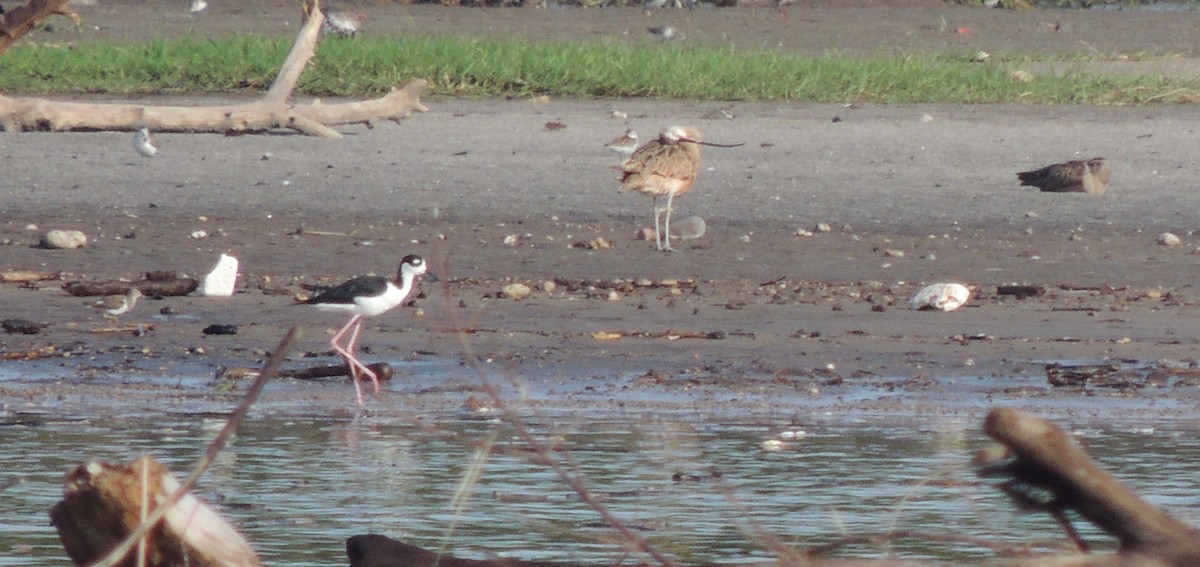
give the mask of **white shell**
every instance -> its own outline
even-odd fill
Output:
[[[969,299],[970,291],[965,285],[957,283],[936,283],[921,289],[909,302],[911,307],[915,309],[927,309],[940,310],[946,312],[954,310],[965,304]]]
[[[205,276],[198,290],[201,295],[212,297],[229,297],[234,293],[239,263],[235,257],[222,253],[215,268]]]

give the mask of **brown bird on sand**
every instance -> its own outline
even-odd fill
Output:
[[[638,149],[638,135],[634,129],[630,128],[624,134],[613,139],[604,147],[619,154],[622,156],[622,163],[628,160],[633,153]]]
[[[1094,158],[1086,161],[1079,160],[1050,165],[1037,170],[1022,172],[1017,174],[1022,186],[1034,186],[1045,192],[1083,192],[1096,195],[1103,195],[1111,179],[1111,165],[1106,158]]]
[[[673,198],[690,190],[696,178],[700,162],[700,134],[695,128],[683,126],[671,126],[661,132],[657,139],[648,142],[633,153],[628,160],[617,167],[621,172],[619,191],[635,191],[652,197],[655,217],[655,233],[657,250],[671,251],[670,238],[670,220]],[[657,199],[661,196],[667,196],[666,207],[659,209]],[[665,221],[660,224],[660,216],[665,216]]]
[[[135,287],[130,289],[126,295],[122,295],[110,296],[95,302],[93,307],[100,311],[103,317],[111,321],[115,321],[119,316],[128,312],[134,308],[138,299],[144,297],[140,289]]]

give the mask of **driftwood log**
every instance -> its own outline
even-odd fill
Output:
[[[985,432],[1004,446],[1005,452],[984,455],[977,459],[981,475],[1008,478],[999,487],[1023,508],[1048,511],[1062,524],[1082,548],[1086,548],[1066,519],[1065,510],[1072,510],[1119,540],[1120,547],[1116,555],[1085,555],[1049,558],[1025,563],[1040,566],[1163,566],[1180,567],[1200,565],[1200,531],[1176,519],[1141,498],[1102,469],[1062,431],[1049,422],[1011,409],[1001,408],[990,411],[984,425]]]
[[[296,83],[313,56],[325,16],[319,9],[317,0],[306,0],[305,5],[306,21],[271,87],[261,99],[247,103],[209,107],[156,106],[136,104],[100,104],[67,102],[0,96],[0,128],[6,131],[74,131],[135,130],[146,127],[156,131],[179,132],[249,133],[288,128],[309,135],[333,138],[343,137],[332,125],[362,123],[368,124],[380,120],[400,121],[414,113],[428,110],[420,101],[420,96],[427,83],[422,79],[415,79],[405,86],[375,100],[323,105],[319,100],[303,105],[294,104],[289,100]]]
[[[142,521],[179,488],[180,484],[167,469],[150,457],[142,457],[127,465],[115,465],[94,461],[81,465],[67,475],[63,499],[51,509],[50,516],[67,553],[76,565],[89,565],[104,557],[134,531]],[[143,565],[153,567],[177,566],[206,567],[260,567],[261,563],[244,538],[214,511],[194,496],[188,494],[166,512],[161,523],[149,532],[130,554],[115,564],[124,567]]]
[[[77,467],[67,475],[63,499],[50,510],[50,517],[68,554],[76,565],[95,567],[261,567],[261,563],[244,538],[218,514],[190,493],[198,478],[209,468],[285,358],[295,342],[299,331],[293,326],[288,330],[237,407],[229,415],[225,425],[213,440],[188,477],[181,483],[151,457],[143,457],[126,466],[93,461]]]
[[[73,296],[82,297],[125,295],[134,287],[138,288],[145,297],[168,297],[188,295],[198,288],[199,283],[195,278],[185,277],[179,277],[172,279],[150,279],[134,282],[119,280],[110,280],[93,282],[81,281],[72,281],[64,283],[62,287],[69,294]]]
[[[78,25],[80,21],[80,17],[66,7],[68,0],[29,0],[26,4],[9,8],[4,14],[0,14],[0,53],[6,51],[15,41],[29,32],[42,20],[52,15],[57,14],[70,18]]]
[[[338,365],[323,365],[290,370],[280,370],[275,374],[281,378],[287,378],[301,380],[313,380],[336,377],[350,377],[350,368],[345,364]],[[230,367],[220,369],[217,374],[217,379],[224,379],[235,380],[256,378],[259,374],[259,370],[243,367]],[[367,365],[376,375],[378,380],[383,381],[391,380],[394,374],[393,368],[386,361]]]

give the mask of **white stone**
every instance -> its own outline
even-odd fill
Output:
[[[531,289],[526,285],[518,282],[506,285],[501,289],[505,296],[515,300],[520,300],[525,298],[531,293]]]
[[[213,270],[205,276],[198,290],[198,294],[209,297],[228,297],[234,294],[238,272],[239,262],[235,257],[225,254],[221,254],[217,263]]]
[[[1165,246],[1177,246],[1181,244],[1181,239],[1175,234],[1169,232],[1165,232],[1157,237],[1157,244]]]
[[[682,240],[695,239],[703,237],[707,231],[707,225],[703,218],[696,216],[691,216],[678,221],[672,224],[677,233],[676,237]]]
[[[89,238],[82,231],[74,230],[51,230],[44,235],[42,239],[42,246],[49,249],[73,249],[85,247]]]
[[[909,302],[912,309],[926,309],[939,310],[945,312],[952,311],[959,308],[969,300],[970,290],[965,285],[957,283],[935,283],[920,290]]]

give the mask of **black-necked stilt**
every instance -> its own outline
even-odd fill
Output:
[[[363,318],[379,315],[401,304],[410,293],[418,276],[426,273],[427,269],[425,261],[417,255],[407,255],[401,262],[394,280],[379,276],[361,276],[351,279],[304,302],[325,311],[335,311],[351,313],[352,317],[330,340],[331,347],[344,358],[349,369],[356,389],[357,400],[360,406],[364,405],[359,382],[361,375],[369,376],[373,383],[375,392],[379,393],[379,381],[374,372],[355,357],[354,353]],[[349,339],[344,345],[339,342],[349,332]]]
[[[102,315],[107,319],[113,320],[133,309],[136,303],[137,299],[143,297],[143,293],[136,287],[130,289],[126,296],[110,296],[96,302],[93,306],[103,312]]]
[[[158,145],[157,140],[148,128],[143,127],[138,130],[133,139],[133,147],[142,157],[154,157],[158,152]]]

